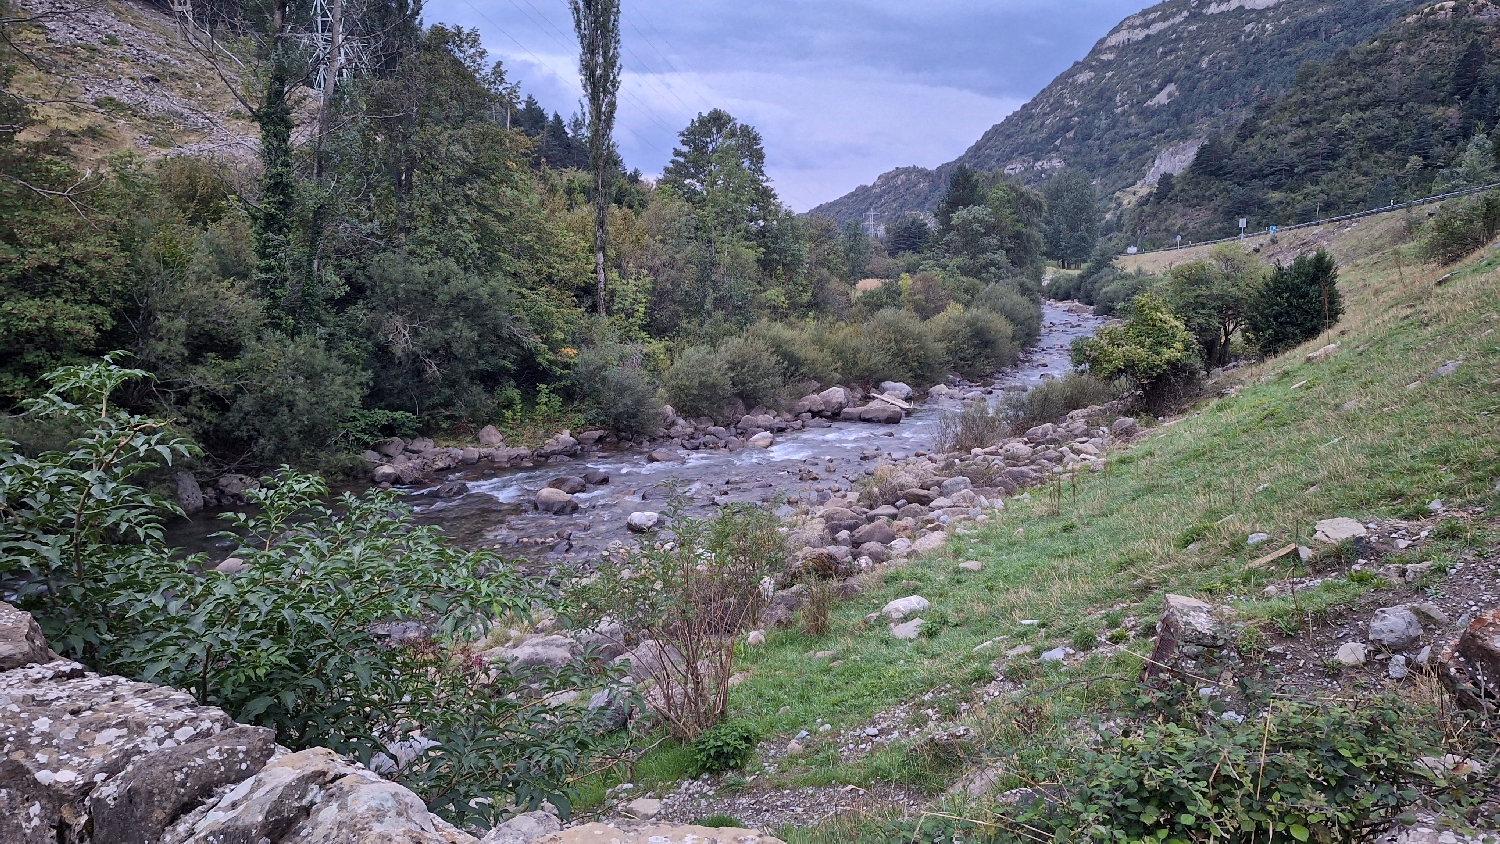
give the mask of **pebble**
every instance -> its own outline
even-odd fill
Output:
[[[1346,666],[1357,666],[1362,665],[1366,662],[1367,648],[1360,642],[1349,642],[1340,646],[1335,656],[1336,660]]]

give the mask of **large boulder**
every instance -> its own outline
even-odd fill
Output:
[[[50,650],[39,626],[30,614],[19,610],[8,604],[0,602],[0,671],[8,671],[30,665],[45,664],[59,659],[58,655]]]
[[[580,442],[571,436],[569,431],[564,430],[551,438],[535,452],[536,456],[542,458],[548,458],[556,456],[569,456],[576,455],[580,450]]]
[[[818,394],[823,404],[823,413],[836,416],[843,410],[850,405],[852,400],[849,392],[845,387],[835,386],[827,389]]]
[[[859,421],[870,423],[895,424],[900,423],[904,415],[903,411],[894,405],[882,402],[874,402],[859,410]]]
[[[494,662],[504,662],[516,669],[536,667],[561,668],[572,662],[579,646],[574,640],[565,636],[532,634],[514,645],[486,651],[484,656]]]
[[[651,511],[639,511],[631,514],[626,521],[627,529],[636,533],[646,533],[657,530],[665,524],[666,520],[662,513]]]
[[[541,490],[536,494],[534,502],[535,507],[538,511],[556,515],[566,515],[577,511],[579,506],[572,495],[555,488],[548,487]]]
[[[1418,617],[1406,606],[1396,606],[1377,610],[1368,627],[1368,638],[1370,642],[1392,651],[1404,650],[1416,644],[1421,640],[1423,629]]]
[[[1158,625],[1153,653],[1144,670],[1144,675],[1148,680],[1165,669],[1177,667],[1180,660],[1193,661],[1206,649],[1211,650],[1223,649],[1238,638],[1238,630],[1235,625],[1236,610],[1226,605],[1215,605],[1192,597],[1169,594],[1165,598],[1165,611]]]
[[[486,425],[477,433],[477,439],[480,445],[484,447],[490,448],[501,447],[504,443],[504,438],[500,431],[493,425]]]
[[[186,515],[191,516],[203,510],[205,502],[203,493],[199,484],[191,473],[184,471],[180,471],[173,474],[176,501]]]
[[[792,412],[794,416],[806,413],[814,415],[822,415],[825,411],[825,405],[821,397],[815,393],[801,398],[793,407]]]
[[[829,535],[835,535],[842,531],[855,531],[865,524],[865,519],[851,510],[839,507],[824,509],[820,514]]]
[[[890,522],[885,519],[880,519],[874,522],[861,526],[852,532],[852,540],[856,546],[871,542],[886,545],[895,540],[897,536]]]
[[[584,492],[587,486],[586,481],[582,478],[574,476],[562,476],[553,479],[548,482],[548,487],[559,490],[568,494],[573,495]]]
[[[762,431],[752,436],[746,441],[748,446],[759,449],[769,449],[774,443],[774,437],[772,433],[768,431]]]
[[[498,825],[482,838],[480,844],[527,844],[538,837],[561,831],[561,824],[555,816],[541,811],[534,811],[518,815]],[[608,692],[599,692],[602,696]]]
[[[1437,657],[1438,674],[1460,705],[1468,709],[1493,713],[1500,709],[1500,610],[1492,610],[1479,616],[1454,640],[1444,647]]]
[[[394,458],[403,453],[406,448],[406,443],[401,437],[392,437],[375,443],[372,447],[373,451],[387,458]]]
[[[890,601],[882,608],[881,615],[892,621],[901,621],[907,617],[926,610],[931,606],[930,602],[922,596],[914,595]]]
[[[902,400],[910,400],[914,392],[912,388],[903,382],[885,381],[880,384],[880,392],[892,394],[896,397]]]

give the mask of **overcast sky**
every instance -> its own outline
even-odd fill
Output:
[[[799,212],[835,198],[893,168],[908,165],[934,166],[957,157],[987,129],[1026,101],[1087,51],[1122,18],[1151,4],[1145,0],[623,0],[622,29],[624,72],[616,137],[627,165],[654,176],[668,163],[677,133],[697,114],[718,106],[759,129],[765,140],[769,172],[782,199]],[[576,43],[566,0],[426,0],[425,20],[478,28],[491,55],[503,61],[512,80],[566,118],[579,107]]]

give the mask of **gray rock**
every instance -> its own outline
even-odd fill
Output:
[[[191,473],[184,471],[180,471],[173,474],[176,501],[186,515],[190,516],[202,511],[204,504],[204,498],[200,485]]]
[[[1247,539],[1247,545],[1253,547],[1264,543],[1270,539],[1270,535],[1265,533],[1258,533],[1251,533]]]
[[[818,396],[823,404],[823,412],[828,415],[837,415],[850,405],[851,399],[849,392],[846,388],[835,386],[821,392]]]
[[[941,484],[940,491],[941,495],[945,497],[951,497],[961,492],[972,489],[972,482],[968,477],[962,476],[957,476],[946,480]]]
[[[418,437],[408,442],[405,449],[409,452],[420,454],[435,448],[435,444],[432,439],[424,437]]]
[[[241,782],[261,771],[275,749],[275,731],[263,727],[237,726],[215,735],[175,747],[165,748],[136,757],[118,776],[108,779],[88,797],[94,840],[116,844],[155,844],[171,822],[209,797],[217,788]]]
[[[876,402],[859,409],[858,417],[859,421],[868,423],[895,424],[900,423],[904,415],[903,411],[899,408],[889,404]]]
[[[1335,518],[1320,521],[1316,524],[1314,539],[1325,544],[1336,544],[1348,540],[1366,536],[1367,532],[1363,524],[1353,519],[1347,518]]]
[[[921,629],[926,623],[922,618],[916,618],[902,623],[894,623],[889,625],[889,632],[896,639],[909,641],[917,639],[921,634]]]
[[[1405,657],[1401,655],[1395,655],[1390,658],[1387,667],[1387,673],[1389,678],[1395,680],[1404,679],[1408,674],[1407,662]]]
[[[372,446],[372,450],[385,457],[393,458],[403,453],[406,448],[406,444],[404,440],[399,437],[393,437],[377,442]]]
[[[1420,621],[1412,611],[1403,606],[1378,609],[1375,613],[1368,630],[1368,641],[1392,651],[1403,650],[1416,644],[1420,641],[1423,631]]]
[[[560,490],[565,493],[572,495],[585,492],[587,485],[584,479],[574,476],[560,476],[549,481],[547,486],[554,489]]]
[[[1357,642],[1347,642],[1340,646],[1335,655],[1335,660],[1346,666],[1355,667],[1365,664],[1367,657],[1367,649],[1364,644]]]
[[[1044,662],[1061,662],[1065,661],[1066,657],[1073,654],[1073,650],[1065,646],[1061,646],[1044,652],[1040,656],[1040,660]]]
[[[1436,378],[1445,377],[1454,374],[1462,365],[1464,361],[1458,360],[1446,362],[1435,370],[1432,378]]]
[[[573,496],[555,488],[549,487],[541,490],[536,494],[534,502],[537,511],[558,515],[570,514],[578,510],[578,505]]]
[[[1132,435],[1138,431],[1139,427],[1137,420],[1130,417],[1121,417],[1113,422],[1110,427],[1110,433],[1115,436],[1120,437],[1127,437]]]
[[[980,572],[983,568],[983,562],[971,560],[959,564],[960,569],[967,572]]]
[[[683,458],[678,454],[672,451],[665,449],[658,449],[650,452],[647,456],[648,462],[656,463],[661,462],[682,462]]]
[[[651,798],[637,798],[626,805],[623,810],[628,816],[641,820],[651,820],[659,814],[662,808],[662,801]]]
[[[576,455],[580,450],[580,443],[570,435],[570,432],[565,430],[555,435],[536,451],[536,456],[542,458],[549,458],[559,456],[569,456]]]
[[[774,436],[768,431],[763,431],[750,437],[745,443],[752,448],[764,449],[769,448],[774,444]]]
[[[861,546],[867,543],[878,543],[882,545],[886,545],[895,540],[897,536],[889,521],[882,519],[871,523],[860,526],[853,531],[851,538],[855,545]]]
[[[628,723],[631,709],[630,699],[618,690],[599,690],[591,696],[587,706],[590,711],[598,713],[605,730],[616,730],[622,728]]]
[[[492,448],[501,447],[504,443],[504,438],[500,431],[493,425],[487,425],[481,428],[477,435],[477,439],[481,446]]]
[[[880,384],[880,392],[893,394],[898,398],[904,400],[910,400],[914,392],[912,388],[903,382],[885,381]]]
[[[480,840],[480,844],[527,844],[537,838],[559,832],[562,824],[555,816],[543,811],[535,811],[521,814],[509,819],[492,829]]]
[[[606,472],[599,470],[590,470],[583,475],[583,478],[588,485],[594,486],[605,485],[610,482],[610,475]]]
[[[493,662],[507,662],[512,668],[519,669],[534,667],[561,668],[573,661],[578,645],[571,639],[565,636],[532,634],[514,646],[498,648],[485,652],[484,656]]]
[[[858,556],[869,558],[872,563],[877,564],[886,562],[889,558],[889,552],[886,546],[874,541],[861,544],[857,551]]]

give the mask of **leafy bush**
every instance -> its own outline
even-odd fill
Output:
[[[992,311],[1005,317],[1012,324],[1014,340],[1023,346],[1035,343],[1040,335],[1042,312],[1039,302],[1021,292],[1018,285],[1013,282],[1000,282],[985,287],[969,303],[970,308]]]
[[[787,548],[777,520],[767,509],[739,504],[724,508],[715,519],[704,521],[673,513],[671,534],[646,538],[636,549],[605,558],[594,581],[580,586],[573,602],[585,616],[610,616],[637,642],[635,670],[649,677],[644,699],[672,736],[689,742],[716,725],[727,708],[736,636],[754,626],[769,595],[768,578],[785,567]]]
[[[1097,405],[1102,405],[1120,398],[1126,391],[1126,384],[1106,382],[1088,373],[1072,372],[1059,379],[1047,379],[1026,392],[1007,395],[999,412],[1011,432],[1020,433],[1047,422],[1055,422],[1067,416],[1071,411]]]
[[[944,279],[935,272],[920,272],[908,281],[903,292],[902,305],[922,319],[930,319],[945,311],[953,301],[952,295]]]
[[[665,399],[683,417],[705,416],[723,419],[726,405],[733,394],[733,385],[728,362],[714,348],[703,345],[694,345],[684,350],[662,376],[662,389]]]
[[[171,435],[164,423],[124,413],[110,404],[110,394],[141,373],[104,362],[49,374],[50,392],[28,405],[28,413],[62,418],[85,431],[66,450],[29,457],[0,442],[0,505],[9,515],[0,525],[0,587],[34,613],[54,647],[97,668],[191,691],[201,702],[222,707],[239,721],[276,728],[278,741],[294,748],[322,745],[369,763],[387,753],[407,760],[382,766],[453,823],[492,822],[504,812],[503,792],[532,808],[547,799],[566,811],[571,777],[598,743],[599,716],[579,707],[553,707],[550,702],[561,692],[599,687],[611,681],[600,661],[553,670],[494,672],[470,646],[498,613],[526,616],[540,599],[524,577],[489,553],[455,550],[435,528],[414,526],[410,511],[379,490],[328,504],[326,483],[285,470],[249,495],[257,513],[229,516],[245,571],[233,575],[205,568],[202,555],[179,561],[162,543],[161,515],[175,509],[133,482],[142,473],[193,451],[191,443]],[[378,633],[383,625],[410,621],[434,632],[418,644],[395,642]],[[398,744],[413,755],[390,752]]]
[[[602,344],[581,351],[574,365],[572,378],[576,393],[587,407],[591,420],[612,430],[635,435],[653,433],[661,427],[661,406],[656,395],[656,389],[643,369],[643,351],[637,347],[618,344]]]
[[[1247,331],[1264,355],[1271,356],[1308,341],[1335,325],[1342,314],[1342,300],[1336,286],[1337,270],[1333,257],[1321,248],[1316,254],[1299,256],[1290,267],[1277,267],[1252,301],[1247,322]]]
[[[780,408],[786,403],[788,388],[782,363],[769,344],[754,336],[742,335],[722,343],[718,355],[727,363],[733,393],[748,407]]]
[[[730,721],[719,724],[702,733],[690,743],[697,773],[721,773],[742,768],[752,759],[760,738],[757,732],[748,724],[743,722]]]
[[[1463,201],[1444,205],[1426,226],[1421,243],[1422,254],[1426,260],[1446,264],[1455,262],[1489,243],[1500,231],[1500,193],[1490,192]]]
[[[883,365],[882,378],[917,384],[932,383],[942,375],[943,351],[929,326],[910,313],[888,308],[876,314],[864,325],[864,336],[878,353]]]
[[[745,828],[744,822],[727,814],[714,814],[693,820],[690,825],[716,829],[729,828]]]
[[[1440,725],[1391,696],[1353,707],[1265,699],[1263,716],[1235,720],[1195,710],[1180,718],[1157,720],[1106,738],[1097,746],[1054,749],[1035,779],[1056,783],[1064,799],[1053,805],[1042,801],[1019,813],[1017,819],[1061,840],[1158,841],[1286,841],[1335,842],[1365,840],[1420,798],[1464,799],[1464,785],[1424,766],[1421,757],[1445,753]]]
[[[763,321],[751,327],[747,332],[748,336],[765,345],[776,357],[787,380],[793,383],[816,382],[823,387],[839,382],[840,375],[834,355],[821,340],[827,331],[826,327],[809,324],[793,325]]]
[[[884,353],[858,325],[844,325],[831,327],[823,338],[843,382],[854,384],[873,384],[887,379],[888,365]]]
[[[945,351],[945,361],[949,368],[966,378],[975,379],[987,377],[1014,363],[1019,356],[1020,349],[1014,338],[1011,324],[1001,314],[981,309],[943,313],[928,324]]]
[[[1177,378],[1190,375],[1198,370],[1197,345],[1191,334],[1160,298],[1150,293],[1134,299],[1130,320],[1124,324],[1103,328],[1090,338],[1080,338],[1073,347],[1072,359],[1075,366],[1085,367],[1091,375],[1106,381],[1124,377],[1135,383],[1149,396],[1166,388]]]
[[[267,465],[304,458],[328,448],[348,426],[366,391],[370,376],[343,361],[312,336],[289,339],[270,332],[247,346],[240,358],[219,374],[223,382],[214,386],[235,397],[227,410],[211,415],[199,426],[214,447],[248,452]]]

